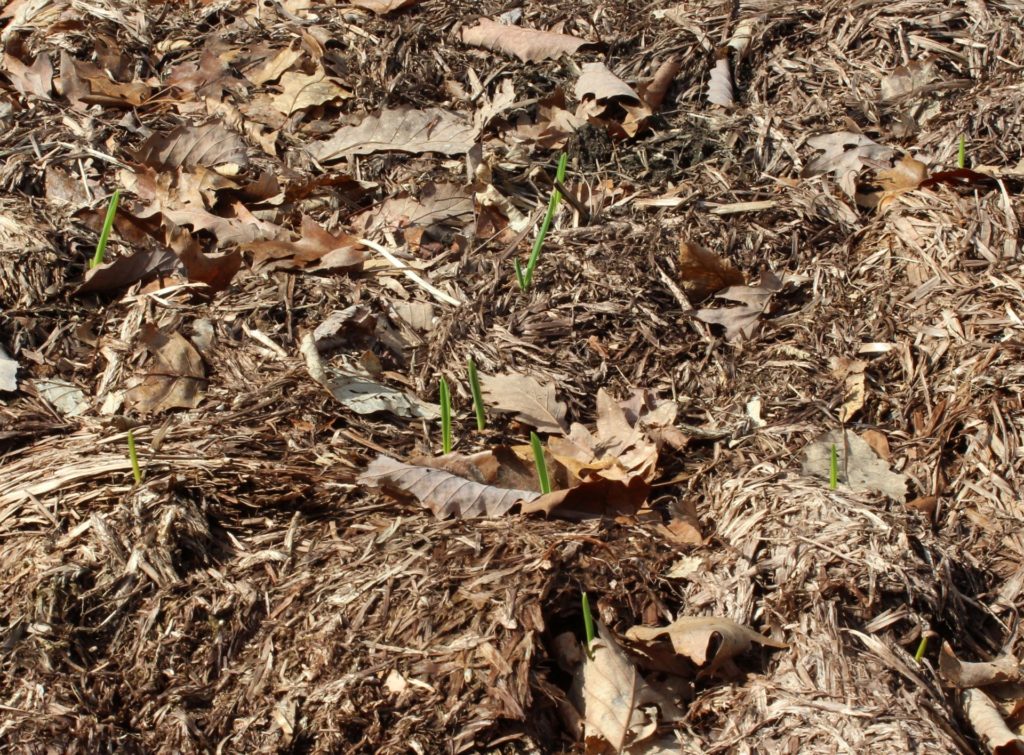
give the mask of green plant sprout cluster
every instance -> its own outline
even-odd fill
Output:
[[[526,292],[531,284],[534,271],[537,265],[542,247],[548,231],[561,199],[561,194],[557,187],[552,190],[547,210],[538,234],[533,245],[531,253],[524,271],[517,259],[515,263],[515,270],[517,281],[521,290]],[[567,153],[562,153],[559,159],[556,175],[556,183],[564,182],[568,157]]]
[[[117,210],[120,198],[120,188],[114,191],[109,203],[94,255],[88,267],[92,268],[96,267],[103,263],[106,249]]]

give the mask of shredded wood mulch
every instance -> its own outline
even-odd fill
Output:
[[[495,3],[296,0],[168,4],[12,0],[0,12],[0,734],[4,752],[616,752],[646,753],[1023,752],[1020,613],[1024,605],[1024,267],[1020,240],[1024,179],[1024,1],[862,3],[686,2]],[[438,518],[413,494],[367,484],[366,466],[385,455],[439,474],[487,475],[482,456],[423,462],[439,454],[438,381],[452,386],[456,451],[507,460],[540,427],[546,437],[610,426],[598,395],[673,404],[671,428],[644,426],[658,455],[655,478],[631,485],[645,503],[630,509],[611,493],[581,517],[551,503],[549,514]],[[581,596],[661,698],[649,728],[626,716],[621,747],[581,692],[584,658]],[[482,374],[529,376],[558,400],[532,396],[534,414],[489,410],[487,430],[477,433],[465,365],[471,357]],[[728,630],[677,642],[671,662],[645,652],[630,628],[667,626],[681,617],[718,617],[752,629],[766,641],[729,650]],[[529,290],[519,290],[512,261],[526,262],[564,151],[569,157],[563,193]],[[123,191],[104,265],[88,268],[113,189]],[[959,663],[1001,663],[998,678],[971,683]],[[143,481],[134,480],[128,438],[137,447]]]

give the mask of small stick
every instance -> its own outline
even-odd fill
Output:
[[[437,288],[428,282],[410,268],[397,257],[381,245],[367,239],[356,239],[357,242],[377,252],[393,265],[400,270],[410,279],[441,301],[456,306],[460,306],[462,302]]]

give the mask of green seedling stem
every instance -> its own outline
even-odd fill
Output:
[[[515,266],[516,277],[521,290],[526,291],[531,284],[534,271],[537,265],[543,244],[561,199],[561,192],[555,187],[552,191],[547,210],[524,271],[516,259]],[[556,172],[556,180],[560,183],[564,183],[568,156],[564,151],[560,157]]]
[[[922,636],[917,649],[914,656],[914,660],[919,663],[923,657],[927,649],[928,639],[928,634],[922,635]]]
[[[593,658],[591,649],[591,645],[595,637],[593,617],[591,612],[587,593],[583,591],[581,600],[586,642],[585,649],[589,658]]]
[[[958,169],[964,169],[966,165],[966,146],[965,137],[962,133],[959,138],[957,165]]]
[[[128,451],[133,473],[135,484],[138,485],[142,483],[142,474],[138,459],[133,431],[129,430],[127,435]]]
[[[540,439],[535,432],[531,431],[530,439],[542,494],[547,494],[551,492],[551,486],[543,450]]]
[[[832,444],[830,451],[829,474],[829,490],[836,490],[838,483],[838,452],[836,444]]]
[[[90,269],[103,263],[104,259],[105,251],[109,238],[120,199],[120,189],[114,191],[109,203],[100,235],[93,258],[90,264]]]
[[[442,446],[444,454],[449,454],[452,450],[451,403],[451,397],[449,387],[445,378],[441,376],[440,383],[440,396],[441,412],[442,434]]]
[[[486,418],[485,411],[479,379],[475,363],[471,356],[467,360],[467,367],[468,375],[476,419],[477,428],[479,432],[484,432],[486,424]]]

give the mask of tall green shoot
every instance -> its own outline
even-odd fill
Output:
[[[486,417],[481,388],[475,363],[471,356],[467,358],[467,370],[473,402],[478,432],[484,432],[486,424]]]
[[[962,133],[959,137],[957,164],[958,169],[964,169],[966,165],[966,144],[965,137]]]
[[[584,590],[581,600],[584,625],[586,642],[585,647],[588,657],[592,659],[591,645],[595,637],[594,623],[587,594]]]
[[[442,446],[444,454],[449,454],[452,450],[451,402],[450,390],[446,378],[440,377],[440,398],[441,418],[442,432]]]
[[[120,199],[120,189],[114,191],[109,203],[94,255],[88,267],[93,268],[103,263],[104,259],[105,251],[109,238]]]
[[[133,475],[136,485],[141,484],[143,478],[138,458],[133,431],[128,429],[127,440],[129,457],[132,467]]]
[[[518,284],[521,290],[526,291],[531,284],[534,271],[537,265],[543,244],[561,199],[561,194],[558,188],[553,188],[548,207],[539,232],[533,245],[525,270],[521,266],[518,260],[515,261],[515,270]],[[556,181],[560,183],[564,182],[568,156],[564,151],[560,156],[556,174]]]
[[[541,441],[535,432],[531,431],[530,436],[530,440],[538,476],[540,486],[542,494],[547,494],[551,492],[551,486]]]

